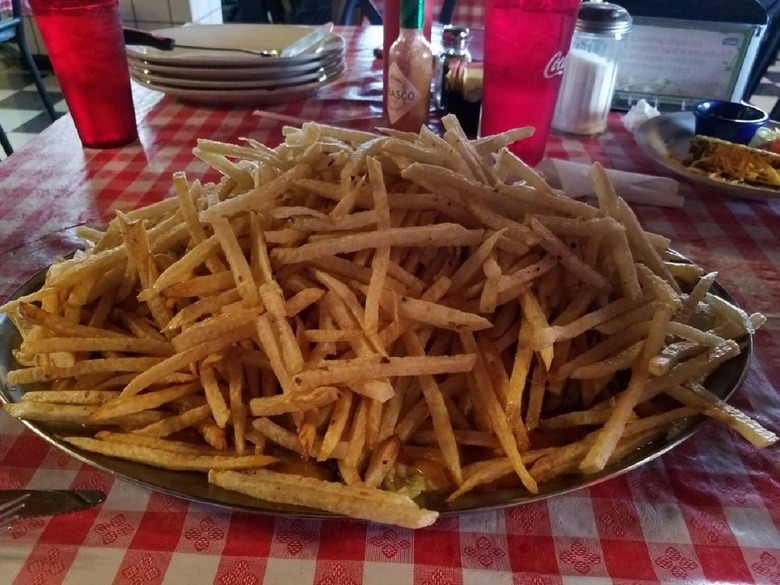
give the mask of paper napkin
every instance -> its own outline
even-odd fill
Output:
[[[673,179],[611,169],[605,169],[608,177],[619,196],[632,203],[674,208],[682,208],[685,199],[678,195],[679,183]],[[574,198],[585,197],[596,197],[590,172],[590,165],[559,159],[545,159],[538,164],[537,169],[553,187],[562,189],[567,195]]]

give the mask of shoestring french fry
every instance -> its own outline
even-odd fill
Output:
[[[178,171],[172,177],[172,198],[118,216],[104,230],[82,229],[86,247],[72,258],[53,263],[40,290],[2,306],[22,335],[8,384],[26,386],[21,402],[5,406],[12,417],[82,427],[62,438],[76,448],[162,468],[207,471],[210,483],[266,501],[411,527],[433,524],[439,513],[419,507],[412,499],[424,492],[444,511],[466,493],[512,484],[523,494],[542,493],[563,475],[596,475],[696,414],[722,421],[760,448],[775,444],[777,436],[709,391],[707,377],[736,355],[765,318],[739,309],[714,293],[715,277],[666,249],[669,240],[644,230],[597,163],[593,168],[597,205],[567,198],[504,147],[533,133],[529,127],[469,142],[454,118],[445,117],[443,137],[429,131],[365,133],[311,123],[284,129],[284,142],[273,149],[246,138],[240,146],[200,139],[193,153],[223,177],[209,184]]]

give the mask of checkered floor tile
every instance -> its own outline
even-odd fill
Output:
[[[772,110],[780,97],[780,62],[776,61],[773,65],[771,65],[757,87],[755,93],[748,101],[752,104],[763,109],[768,112]]]
[[[757,106],[766,112],[771,112],[780,97],[780,62],[776,61],[767,70],[753,95],[748,101],[755,106]]]
[[[32,76],[23,65],[16,47],[8,44],[0,46],[0,123],[5,131],[14,150],[21,148],[26,142],[47,127],[52,121],[45,110]],[[57,112],[66,113],[67,109],[57,79],[50,70],[41,70],[45,85]]]

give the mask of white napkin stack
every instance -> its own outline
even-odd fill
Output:
[[[678,195],[679,183],[673,179],[611,169],[605,169],[608,177],[619,196],[632,203],[673,208],[682,208],[685,199]],[[571,198],[588,197],[596,197],[590,171],[590,165],[559,159],[543,159],[536,168],[554,188],[560,188]]]

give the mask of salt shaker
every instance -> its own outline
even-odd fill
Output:
[[[605,131],[615,86],[619,45],[632,28],[632,18],[622,6],[606,2],[584,2],[580,7],[560,89],[552,124],[553,128],[562,132],[581,135],[596,135]]]
[[[435,65],[433,93],[436,107],[447,108],[449,94],[451,90],[448,84],[447,77],[449,70],[458,63],[469,63],[471,58],[468,46],[470,30],[466,28],[450,25],[445,25],[442,30],[442,51],[437,57]]]

